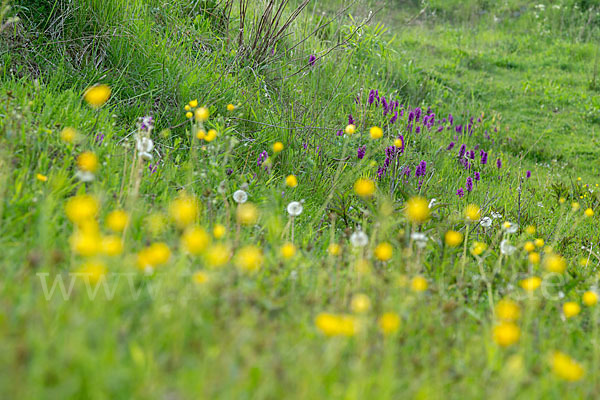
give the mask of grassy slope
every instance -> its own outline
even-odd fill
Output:
[[[596,50],[591,42],[578,43],[571,37],[540,36],[530,16],[494,25],[484,18],[462,25],[451,15],[405,27],[400,23],[419,9],[403,8],[377,15],[395,29],[379,38],[372,28],[304,73],[289,76],[304,66],[309,53],[319,53],[351,29],[352,21],[345,17],[277,63],[258,71],[236,58],[220,38],[213,22],[174,2],[88,2],[66,31],[19,35],[25,47],[3,52],[2,113],[9,116],[1,125],[8,145],[3,148],[3,270],[0,328],[4,373],[0,379],[1,393],[10,398],[286,398],[476,397],[484,393],[496,399],[518,393],[523,397],[590,396],[597,388],[597,355],[590,340],[598,315],[586,311],[579,321],[561,321],[557,300],[524,301],[523,339],[517,349],[504,351],[489,340],[493,322],[477,262],[468,261],[466,287],[457,287],[458,271],[453,266],[461,252],[451,253],[440,263],[440,246],[432,241],[424,254],[398,250],[390,267],[376,262],[373,276],[358,278],[351,269],[358,255],[346,248],[341,261],[323,255],[331,235],[345,244],[344,230],[331,228],[319,210],[327,197],[346,144],[331,133],[344,126],[350,111],[366,126],[383,122],[378,115],[353,104],[357,92],[374,88],[399,97],[405,105],[433,104],[440,116],[452,112],[463,120],[483,112],[491,117],[473,138],[463,138],[471,145],[482,142],[482,131],[498,125],[497,145],[484,144],[505,161],[508,174],[490,171],[483,188],[461,201],[453,193],[467,178],[451,157],[440,151],[452,138],[451,134],[412,137],[404,160],[412,165],[425,158],[436,173],[423,193],[446,204],[426,230],[436,240],[448,228],[462,229],[459,213],[471,200],[517,220],[516,189],[522,172],[532,168],[535,176],[524,185],[525,201],[521,224],[536,223],[542,236],[573,258],[568,279],[557,287],[573,300],[595,281],[592,270],[576,267],[580,244],[598,235],[597,222],[581,221],[574,227],[560,223],[567,211],[557,207],[550,185],[580,175],[593,184],[589,162],[597,160],[597,149],[590,145],[599,130],[586,109],[598,96],[588,87]],[[202,264],[177,253],[168,271],[153,281],[138,277],[137,285],[161,283],[161,293],[132,298],[125,284],[118,289],[117,300],[87,300],[84,285],[77,286],[75,300],[44,300],[35,271],[66,272],[78,265],[67,246],[71,228],[62,214],[64,199],[83,187],[72,179],[75,158],[83,149],[95,151],[103,162],[102,173],[87,189],[103,198],[101,217],[116,206],[125,155],[119,140],[132,132],[137,117],[152,112],[161,129],[173,127],[169,135],[155,137],[164,160],[159,173],[144,179],[125,255],[109,265],[114,271],[131,272],[135,252],[152,240],[163,240],[175,248],[179,239],[173,227],[151,238],[144,215],[165,209],[176,190],[187,182],[188,138],[181,106],[194,97],[211,104],[219,123],[228,125],[241,143],[226,166],[218,152],[205,157],[208,166],[192,187],[207,207],[200,223],[230,222],[214,189],[225,179],[228,194],[249,180],[251,198],[264,212],[261,228],[243,230],[242,242],[260,243],[268,257],[257,279],[220,270],[205,287],[194,287],[187,276]],[[323,339],[312,323],[318,311],[347,312],[350,296],[360,290],[373,298],[373,312],[363,318],[367,331],[353,339]],[[376,241],[389,240],[398,248],[408,248],[403,217],[390,218],[373,206],[371,220],[358,211],[369,206],[349,195],[350,214]],[[545,356],[551,349],[561,349],[585,363],[590,375],[580,384],[559,383],[547,370]],[[290,200],[306,198],[305,212],[295,225],[301,256],[289,261],[280,260],[277,252],[286,220],[280,212]],[[336,189],[344,194],[360,174],[375,175],[369,160],[381,162],[384,143],[373,143],[363,136],[351,138],[347,154],[354,154],[358,145],[369,144],[366,160],[347,163]],[[529,269],[523,255],[502,261],[503,272],[494,277],[495,298],[513,293],[511,287]],[[84,87],[101,79],[116,90],[108,108],[96,116],[79,99]],[[386,339],[377,334],[372,319],[391,309],[403,318],[400,335]],[[276,160],[270,177],[254,166],[257,155],[279,139],[287,148]],[[336,10],[335,3],[312,8],[295,26],[292,43],[317,24],[320,7]],[[71,124],[90,137],[75,149],[60,143],[57,132]],[[430,278],[431,290],[424,296],[411,293],[403,282],[419,272]],[[478,239],[491,243],[493,250],[483,265],[491,269],[497,261],[498,235],[477,231]],[[90,32],[101,36],[117,27],[126,35],[108,40],[85,39]],[[289,173],[297,174],[301,184],[293,191],[280,182]],[[242,103],[233,117],[223,110],[228,101]],[[106,136],[102,147],[93,142],[94,126]],[[50,177],[46,185],[33,179],[38,171]],[[362,4],[354,12],[358,20],[367,13]],[[40,69],[38,89],[29,78]],[[225,166],[236,169],[231,178],[224,176]],[[61,36],[78,39],[64,47]],[[578,192],[568,186],[565,192],[575,197]],[[515,40],[515,30],[527,36]],[[382,192],[376,204],[386,204]]]

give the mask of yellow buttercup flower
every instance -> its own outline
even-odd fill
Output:
[[[375,192],[375,184],[372,180],[365,178],[359,178],[354,185],[354,190],[357,195],[361,197],[366,198],[373,196]]]
[[[544,261],[544,266],[548,271],[558,273],[562,273],[566,270],[567,266],[566,260],[561,256],[557,254],[550,254],[545,256]]]
[[[194,273],[192,277],[193,281],[197,284],[202,284],[206,283],[209,279],[209,277],[207,273],[203,271],[198,271]]]
[[[390,335],[397,332],[400,328],[401,320],[398,314],[391,312],[385,312],[378,320],[379,328],[384,335]]]
[[[331,243],[328,247],[328,249],[327,250],[330,255],[335,256],[339,255],[341,252],[341,247],[339,244],[335,243]]]
[[[487,248],[487,244],[482,242],[475,241],[472,245],[470,251],[472,255],[478,256],[482,254]]]
[[[348,135],[350,135],[354,134],[356,130],[356,126],[352,124],[350,124],[345,127],[344,132],[345,133]]]
[[[196,108],[198,105],[198,100],[196,99],[192,100],[188,103],[188,108]]]
[[[211,142],[216,139],[217,135],[217,131],[214,129],[209,129],[204,138],[205,141],[207,142]]]
[[[285,180],[286,185],[292,188],[296,187],[298,185],[298,181],[296,177],[293,175],[288,175]]]
[[[107,102],[111,94],[111,90],[110,87],[104,84],[98,84],[87,89],[83,96],[85,101],[91,106],[95,108],[99,108]]]
[[[75,141],[77,137],[77,132],[74,128],[70,127],[65,127],[61,132],[60,134],[61,140],[69,144],[75,142]]]
[[[83,279],[87,279],[89,283],[95,284],[105,277],[107,273],[107,269],[105,265],[101,262],[97,261],[88,261],[81,266],[78,272]]]
[[[597,293],[593,291],[587,291],[582,295],[582,300],[585,305],[589,307],[596,305],[599,297]]]
[[[281,246],[280,251],[281,256],[286,259],[292,258],[295,255],[296,251],[296,247],[293,243],[289,242],[288,242]]]
[[[571,207],[572,205],[572,211],[574,211],[574,212],[579,210],[580,206],[581,205],[577,202],[572,202]]]
[[[196,132],[196,136],[198,140],[204,140],[206,138],[207,134],[205,130],[203,129],[198,129]]]
[[[402,139],[398,138],[396,138],[393,143],[395,147],[400,148],[404,147],[403,146],[403,142]]]
[[[372,139],[378,139],[382,137],[383,136],[383,132],[382,129],[376,126],[372,127],[371,127],[369,132]]]
[[[201,107],[199,108],[194,111],[195,119],[198,122],[204,122],[208,120],[210,114],[209,110],[205,107]]]
[[[552,369],[553,373],[560,378],[571,382],[578,381],[584,376],[585,372],[584,368],[576,361],[567,355],[561,352],[556,351],[552,354],[550,358],[550,362]]]
[[[103,237],[101,243],[102,251],[105,255],[114,257],[122,254],[123,250],[123,244],[121,238],[117,236],[112,235]]]
[[[581,308],[578,303],[572,302],[568,302],[564,304],[563,305],[563,312],[566,318],[570,318],[575,316],[579,314],[581,310]]]
[[[405,214],[408,220],[416,224],[421,224],[425,222],[429,219],[430,214],[430,210],[426,199],[420,196],[416,196],[409,199],[406,204],[405,210]]]
[[[538,247],[543,247],[545,242],[544,241],[544,240],[540,238],[536,238],[534,241],[535,246]]]
[[[231,251],[229,247],[223,244],[218,243],[213,245],[207,249],[204,255],[206,261],[209,266],[214,268],[223,266],[228,262],[231,254]]]
[[[528,253],[529,253],[535,250],[535,246],[533,242],[529,241],[525,243],[524,248]]]
[[[215,239],[220,239],[224,237],[227,231],[225,227],[221,224],[215,224],[213,228],[213,235]]]
[[[321,332],[327,336],[352,336],[356,334],[358,330],[357,322],[353,316],[345,315],[336,315],[328,313],[319,313],[315,319],[315,325]]]
[[[66,204],[65,209],[67,217],[74,223],[79,224],[87,220],[94,218],[98,211],[99,207],[98,200],[93,196],[85,194],[86,195],[78,195],[70,198]]]
[[[515,302],[509,299],[503,299],[498,302],[495,308],[496,317],[502,321],[509,322],[513,322],[519,319],[521,315],[521,311],[519,305]]]
[[[530,263],[535,265],[539,264],[540,260],[540,254],[536,252],[532,252],[528,254],[528,259]]]
[[[493,327],[493,338],[495,342],[499,345],[503,347],[507,347],[516,343],[519,341],[521,332],[519,327],[515,324],[511,322],[503,322]]]
[[[115,210],[108,214],[106,221],[106,226],[114,232],[122,232],[125,228],[129,221],[129,216],[125,211],[121,210]]]
[[[371,302],[368,296],[360,293],[353,296],[351,302],[351,308],[354,313],[361,314],[369,311],[371,306]]]
[[[428,289],[428,283],[427,281],[424,277],[420,276],[415,276],[411,281],[411,290],[415,292],[422,292]]]
[[[586,217],[590,217],[594,216],[594,212],[591,208],[587,208],[584,213]]]
[[[164,242],[158,242],[154,243],[140,251],[137,256],[138,267],[141,269],[153,268],[167,263],[171,256],[171,252],[169,248]]]
[[[474,204],[470,204],[466,207],[465,212],[465,216],[468,222],[474,222],[478,221],[481,217],[481,211],[479,207]]]
[[[199,212],[197,202],[195,198],[186,194],[182,194],[170,203],[169,208],[169,213],[176,225],[180,228],[185,228],[195,222]]]
[[[242,270],[248,272],[254,272],[258,270],[262,266],[263,260],[263,256],[262,252],[258,247],[251,245],[247,245],[238,250],[235,260],[236,266]]]
[[[186,230],[181,237],[181,242],[182,246],[187,252],[191,254],[196,255],[200,254],[209,245],[210,241],[210,237],[204,229],[200,227],[191,227]]]
[[[278,141],[274,143],[272,148],[273,148],[274,153],[277,153],[281,152],[284,148],[284,147],[283,143]]]
[[[530,225],[526,227],[525,232],[529,235],[534,235],[536,231],[536,230],[535,226],[531,225]]]
[[[456,247],[460,245],[463,241],[463,234],[459,232],[451,230],[446,232],[445,237],[445,244],[450,247]]]
[[[80,154],[77,160],[77,165],[80,170],[86,172],[95,173],[98,169],[99,165],[97,156],[91,152],[85,152]]]
[[[374,251],[375,256],[378,260],[383,261],[388,261],[392,258],[393,252],[393,248],[391,244],[387,242],[383,242],[379,244],[378,244]]]
[[[187,112],[186,112],[185,116],[187,119],[191,119],[193,117],[193,113],[189,111]]]
[[[74,253],[78,254],[85,257],[91,257],[97,255],[101,250],[101,239],[99,233],[96,231],[79,230],[71,236],[70,241],[71,247]]]
[[[541,278],[537,277],[538,276],[534,276],[521,280],[520,282],[520,286],[524,289],[531,292],[534,291],[539,288],[542,282]]]
[[[231,112],[232,111],[234,111],[236,107],[234,106],[236,105],[230,104],[227,105],[227,110]]]
[[[36,178],[38,181],[45,182],[48,180],[47,176],[43,175],[38,173],[37,175],[36,173]]]
[[[245,203],[239,204],[236,211],[236,215],[238,223],[245,225],[250,225],[255,224],[258,219],[258,210],[256,206],[251,203],[247,202]]]

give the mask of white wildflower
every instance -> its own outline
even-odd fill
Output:
[[[428,238],[425,234],[417,232],[415,232],[411,234],[411,240],[413,240],[418,248],[423,248],[426,246]]]
[[[356,231],[350,236],[350,241],[353,247],[363,247],[367,245],[368,241],[368,236],[360,229]]]
[[[489,217],[483,217],[480,221],[480,225],[486,228],[490,227],[492,224],[492,219]]]
[[[242,204],[246,202],[248,198],[248,196],[246,192],[242,190],[238,190],[234,192],[233,197],[234,201],[239,204]]]
[[[516,251],[516,247],[512,245],[507,241],[509,240],[503,240],[500,245],[500,249],[502,254],[510,256],[511,255]]]
[[[303,209],[303,207],[302,203],[297,201],[294,201],[289,203],[287,207],[287,211],[289,215],[294,217],[298,216],[302,213]]]

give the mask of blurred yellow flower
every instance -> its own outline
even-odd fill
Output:
[[[528,259],[530,263],[535,265],[539,264],[540,260],[540,254],[536,252],[532,252],[528,255]]]
[[[362,293],[358,293],[353,296],[351,302],[351,308],[354,313],[360,314],[369,311],[371,306],[371,302],[368,296]]]
[[[296,247],[293,243],[289,242],[287,242],[281,246],[280,251],[281,256],[286,259],[292,258],[295,255],[296,251]]]
[[[580,207],[579,203],[577,202],[572,202],[571,207],[572,205],[572,211],[578,211]]]
[[[445,237],[445,244],[450,247],[456,247],[460,245],[463,241],[463,234],[459,232],[451,230],[446,232]]]
[[[549,254],[544,257],[544,266],[549,272],[562,273],[566,270],[567,266],[566,260],[561,256],[557,254]]]
[[[208,109],[205,107],[201,107],[195,110],[195,120],[198,122],[204,122],[208,120],[210,114]]]
[[[327,250],[330,255],[335,256],[339,255],[341,252],[341,247],[339,244],[335,243],[331,243],[328,247],[328,249]]]
[[[321,332],[327,336],[354,336],[357,332],[357,322],[353,316],[345,315],[336,315],[328,313],[319,313],[315,319],[315,325]]]
[[[206,261],[209,266],[214,268],[223,266],[228,262],[231,254],[231,251],[229,247],[223,244],[218,243],[213,245],[207,249],[204,255]]]
[[[236,217],[239,224],[246,225],[250,225],[255,224],[258,219],[258,210],[256,206],[251,203],[247,202],[238,205],[236,212]]]
[[[383,242],[379,244],[375,247],[374,253],[376,258],[381,261],[388,261],[392,258],[393,252],[393,248],[391,244],[387,242]]]
[[[110,87],[104,84],[99,84],[91,87],[86,90],[83,96],[85,101],[91,106],[95,108],[99,108],[107,102],[111,94],[111,90]]]
[[[519,319],[521,315],[521,311],[519,305],[515,302],[509,299],[502,299],[496,304],[495,310],[496,316],[499,320],[507,322],[513,322]]]
[[[66,216],[74,223],[79,224],[87,220],[94,218],[99,209],[99,204],[97,199],[90,195],[85,194],[83,195],[78,195],[70,198],[65,205]]]
[[[587,208],[584,213],[586,217],[590,217],[594,216],[594,212],[591,208]]]
[[[534,276],[521,280],[520,282],[520,286],[524,289],[531,292],[534,291],[539,288],[542,282],[541,278],[537,277],[538,276]]]
[[[224,237],[226,233],[226,229],[224,225],[220,224],[215,224],[213,228],[213,235],[215,239],[220,239]]]
[[[531,225],[530,225],[526,227],[525,232],[529,235],[534,235],[536,231],[536,230],[535,226]]]
[[[196,108],[198,105],[198,100],[196,99],[192,100],[188,103],[188,108]]]
[[[236,107],[234,106],[236,105],[230,104],[227,105],[227,110],[231,112],[232,111],[234,111]]]
[[[236,255],[235,262],[236,266],[242,270],[248,272],[254,272],[258,270],[262,266],[263,260],[263,256],[262,251],[257,247],[252,245],[248,245],[239,249]]]
[[[210,243],[210,237],[204,229],[200,227],[190,227],[182,234],[181,239],[181,243],[183,248],[190,254],[197,255],[204,251]]]
[[[80,154],[77,160],[77,165],[80,171],[89,172],[93,173],[97,171],[99,166],[98,160],[95,154],[91,152],[85,152]]]
[[[81,277],[88,280],[90,283],[94,284],[98,282],[107,275],[107,269],[105,265],[101,262],[97,261],[88,261],[81,266],[78,271]]]
[[[65,127],[61,132],[60,134],[61,140],[69,144],[75,142],[75,141],[77,137],[77,132],[74,128],[70,127]]]
[[[293,188],[297,186],[298,185],[298,181],[296,177],[293,175],[288,175],[285,180],[286,185]]]
[[[580,380],[584,376],[585,372],[584,368],[576,361],[567,355],[561,352],[556,351],[551,355],[550,360],[550,364],[552,368],[553,373],[560,378],[564,380],[572,382]]]
[[[425,222],[429,219],[430,215],[429,203],[426,199],[420,196],[411,197],[407,202],[405,209],[405,215],[410,222],[417,224],[421,224]]]
[[[197,284],[203,284],[207,282],[209,278],[208,274],[206,272],[202,271],[198,271],[194,273],[192,277],[193,281]]]
[[[171,202],[169,206],[169,213],[176,225],[180,228],[184,228],[195,222],[198,215],[198,205],[195,198],[186,194],[182,194]]]
[[[400,328],[401,320],[398,314],[391,312],[385,312],[378,320],[379,328],[384,335],[390,335],[397,332]]]
[[[274,152],[274,153],[278,153],[282,151],[284,148],[284,147],[283,143],[278,141],[273,144],[272,148]]]
[[[43,175],[38,173],[36,176],[36,178],[38,181],[45,182],[48,180],[47,176]]]
[[[420,276],[415,276],[411,281],[411,290],[415,292],[422,292],[428,289],[428,283],[427,281],[424,277]]]
[[[544,240],[540,238],[536,238],[534,241],[535,246],[538,247],[543,247],[544,245]]]
[[[372,180],[365,178],[359,178],[354,185],[354,190],[357,195],[364,198],[371,197],[375,192],[375,184]]]
[[[121,238],[113,235],[109,235],[102,238],[101,245],[102,251],[105,255],[114,257],[122,254],[123,250],[123,244]]]
[[[516,343],[519,341],[521,332],[519,327],[515,324],[511,322],[503,322],[493,327],[493,340],[499,345],[503,347],[507,347]]]
[[[344,132],[345,134],[350,135],[354,134],[356,130],[356,126],[352,124],[350,124],[345,127]]]
[[[107,227],[114,232],[122,232],[127,225],[129,221],[129,217],[127,213],[123,210],[114,210],[107,215],[106,222]]]
[[[478,221],[481,217],[481,212],[480,207],[474,204],[470,204],[466,207],[465,212],[465,216],[468,222],[473,222]]]
[[[533,242],[529,241],[527,241],[524,246],[524,248],[527,252],[531,252],[535,250],[535,246]]]
[[[564,314],[566,318],[570,318],[575,316],[579,314],[581,310],[581,307],[575,302],[567,302],[563,305],[562,309]]]
[[[382,129],[376,126],[372,127],[371,127],[369,132],[372,139],[378,139],[382,137],[383,136],[383,132]]]
[[[478,256],[482,254],[487,248],[487,244],[482,242],[474,241],[470,249],[470,251],[473,255]]]
[[[596,305],[598,301],[598,297],[599,297],[597,293],[593,291],[587,291],[583,294],[582,299],[583,303],[587,306],[592,306]]]

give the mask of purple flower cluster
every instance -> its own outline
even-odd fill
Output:
[[[257,166],[260,167],[266,161],[268,157],[268,153],[265,151],[264,151],[260,153],[257,160]]]

